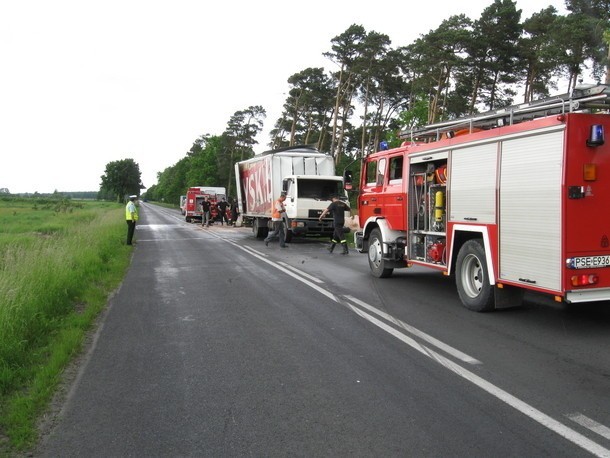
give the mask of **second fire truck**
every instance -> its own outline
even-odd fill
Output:
[[[454,276],[459,297],[467,308],[480,312],[520,304],[524,291],[531,290],[552,295],[556,300],[571,303],[610,300],[610,144],[604,140],[610,129],[610,86],[600,85],[576,90],[568,95],[429,126],[419,130],[400,134],[407,139],[400,148],[377,152],[365,158],[361,175],[358,203],[361,232],[356,233],[356,248],[367,253],[370,270],[375,277],[387,277],[397,268],[421,265]]]

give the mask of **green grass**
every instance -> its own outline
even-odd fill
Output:
[[[37,438],[37,419],[45,410],[60,381],[63,369],[80,350],[85,336],[97,316],[106,304],[109,293],[119,285],[129,264],[132,249],[124,244],[126,230],[123,206],[115,203],[56,201],[45,201],[41,199],[1,199],[0,204],[0,436],[0,450],[24,450],[33,445]]]

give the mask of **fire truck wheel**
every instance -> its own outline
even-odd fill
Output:
[[[494,310],[494,302],[493,289],[489,282],[485,251],[481,241],[479,240],[468,240],[461,248],[457,257],[456,272],[456,284],[459,296],[462,302],[468,309],[479,312],[484,312]]]
[[[383,258],[382,246],[383,240],[379,229],[374,229],[371,233],[369,240],[368,256],[369,264],[372,273],[375,277],[384,278],[391,276],[393,269],[385,267],[386,262]]]

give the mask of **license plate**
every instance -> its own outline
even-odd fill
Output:
[[[573,262],[572,264],[574,269],[595,268],[606,267],[610,267],[610,255],[602,255],[600,256],[595,256],[577,257],[573,258]]]

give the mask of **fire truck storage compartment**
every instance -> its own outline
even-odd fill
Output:
[[[446,238],[447,208],[447,195],[446,191],[447,173],[447,151],[433,156],[417,157],[411,159],[409,183],[409,227],[414,228],[409,231],[408,247],[411,259],[434,264],[446,265],[445,244]]]
[[[557,291],[561,289],[561,270],[563,265],[561,256],[562,244],[561,220],[562,210],[561,192],[562,188],[562,160],[564,148],[564,138],[563,125],[555,131],[524,135],[518,138],[503,140],[502,145],[500,187],[500,197],[499,202],[501,210],[499,222],[500,253],[499,277],[504,280],[520,282]]]
[[[494,224],[496,220],[496,189],[499,146],[497,138],[491,142],[469,146],[457,147],[451,151],[451,169],[449,174],[451,181],[450,203],[449,207],[450,213],[449,218],[451,222],[461,222],[479,224]]]

